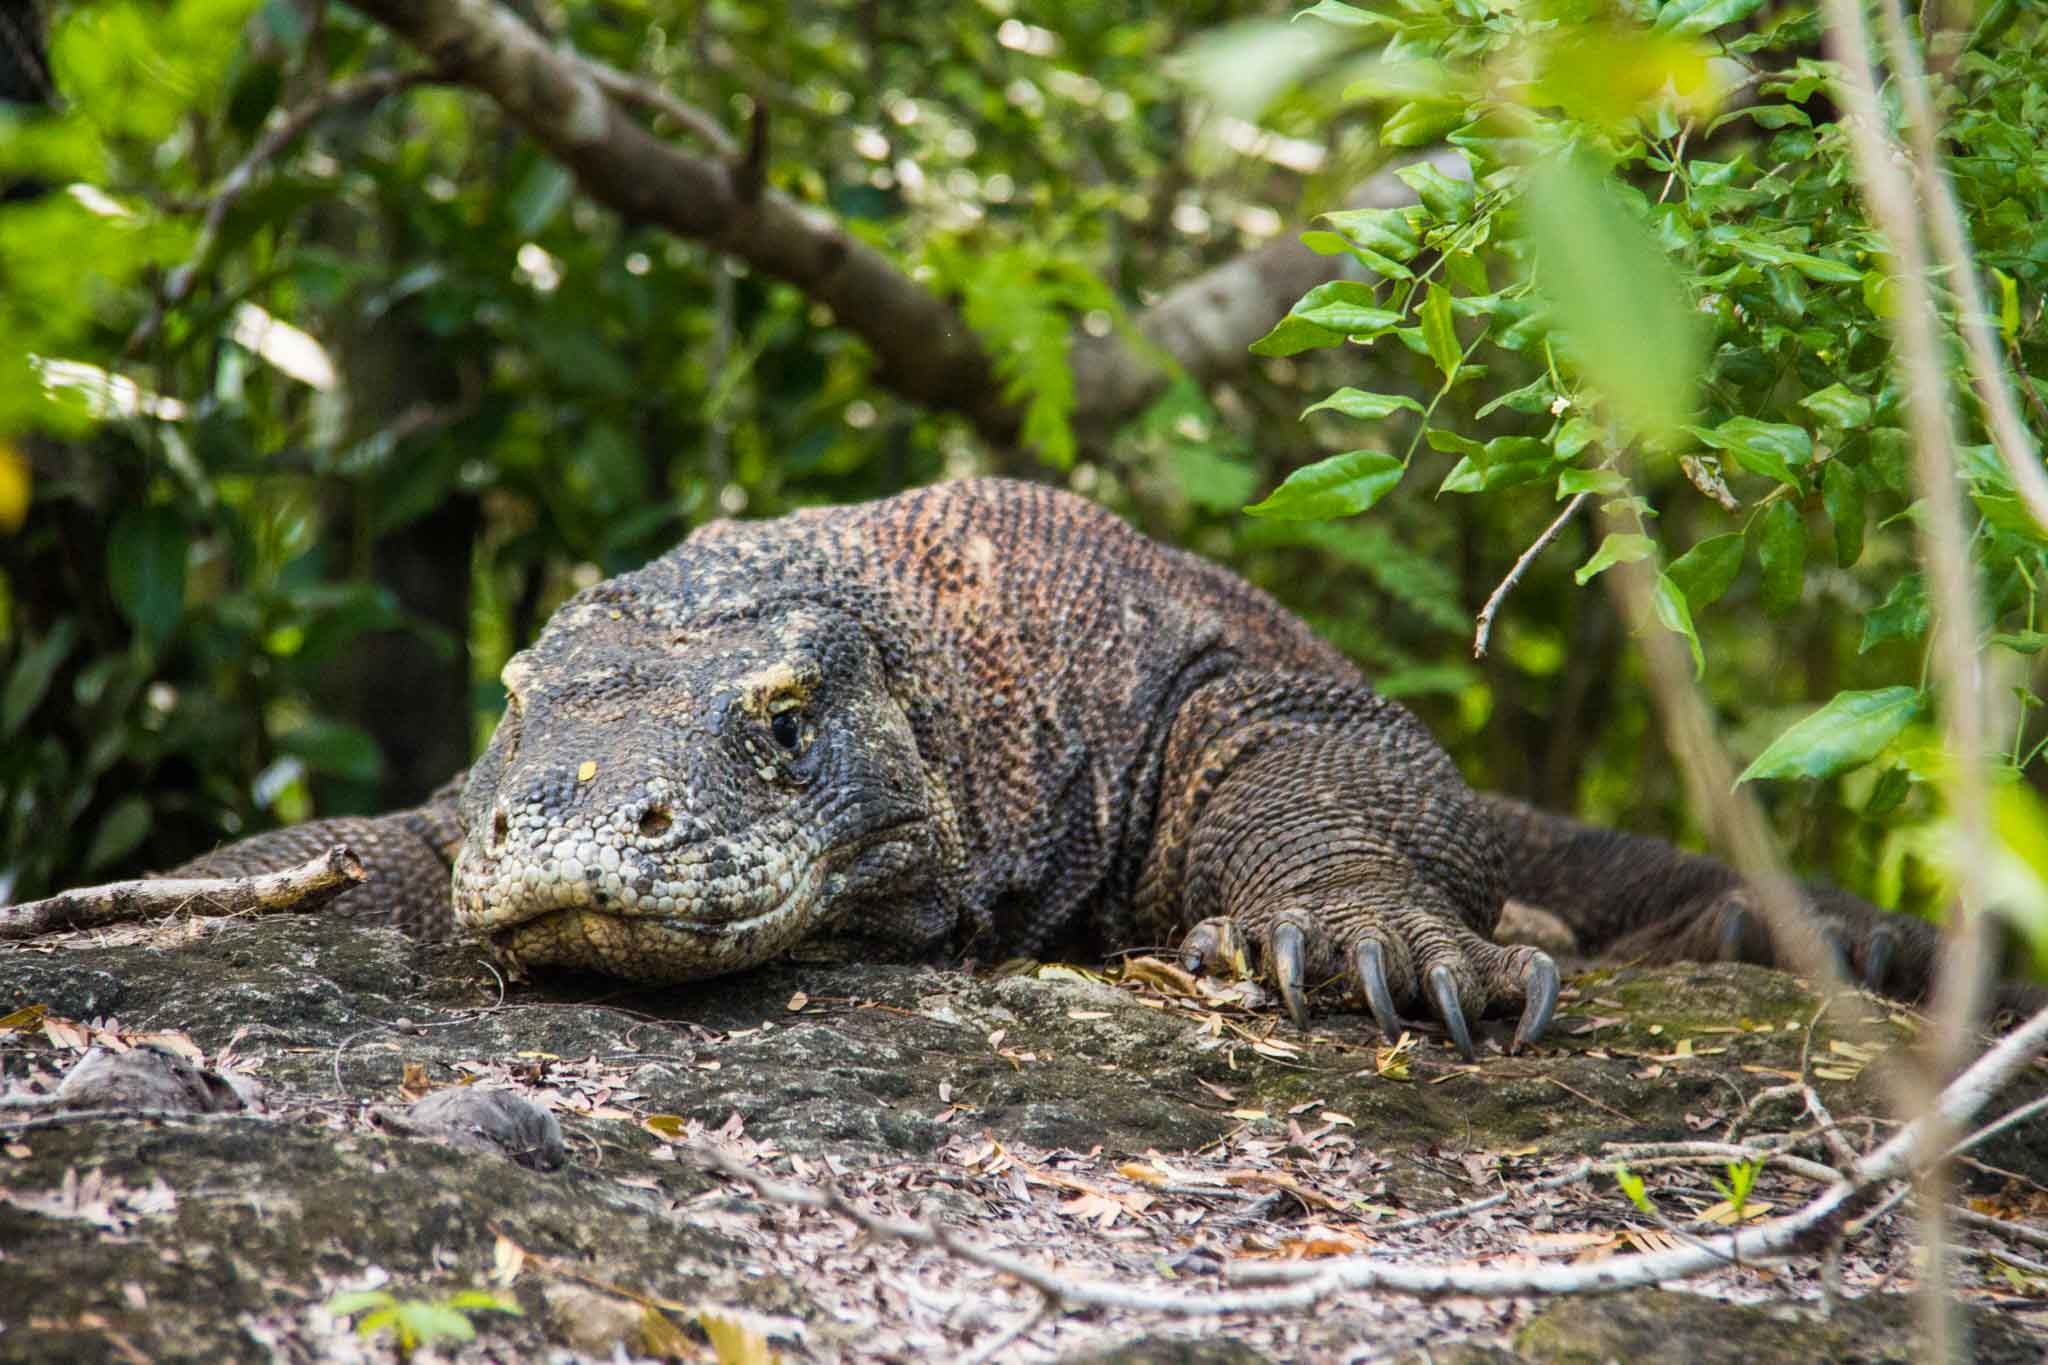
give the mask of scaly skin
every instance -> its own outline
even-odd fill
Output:
[[[1418,1010],[1435,1016],[1469,1055],[1468,1014],[1519,1013],[1518,1044],[1542,1034],[1557,992],[1557,970],[1541,951],[1491,942],[1504,896],[1548,907],[1572,925],[1589,951],[1622,942],[1657,955],[1775,957],[1739,881],[1721,865],[1471,792],[1422,726],[1268,596],[1206,561],[1153,543],[1082,498],[991,479],[942,485],[874,503],[807,511],[772,522],[715,522],[657,561],[577,595],[505,669],[509,710],[459,796],[379,822],[361,857],[386,878],[342,899],[441,896],[453,828],[453,921],[518,966],[573,966],[658,982],[719,975],[829,941],[852,940],[870,955],[1001,957],[1084,943],[1100,950],[1177,943],[1190,967],[1214,970],[1256,957],[1299,1023],[1312,986],[1338,982],[1392,1032]],[[1930,933],[1830,892],[1845,957],[1869,977],[1911,996],[1925,987]],[[329,822],[265,837],[300,848],[342,832]],[[232,860],[292,861],[254,840],[214,856]]]

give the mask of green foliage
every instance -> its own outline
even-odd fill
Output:
[[[1713,1179],[1714,1186],[1731,1206],[1733,1221],[1738,1223],[1742,1221],[1754,1183],[1763,1166],[1762,1160],[1744,1160],[1727,1163],[1728,1180],[1724,1182],[1717,1178]]]
[[[802,293],[597,208],[486,99],[431,85],[309,117],[296,139],[237,172],[267,132],[328,88],[417,63],[402,43],[350,8],[229,0],[44,4],[60,109],[0,105],[0,620],[0,901],[169,864],[270,824],[414,801],[468,759],[504,705],[497,671],[559,601],[597,576],[639,565],[709,518],[868,497],[989,463],[951,418],[908,409],[871,375],[872,358]],[[1134,3],[1054,5],[1008,27],[979,9],[936,6],[875,17],[847,7],[597,6],[576,0],[542,16],[564,43],[661,84],[742,134],[753,102],[767,105],[766,180],[951,298],[988,344],[1038,460],[1074,464],[1072,335],[1120,325],[1137,296],[1239,249],[1233,232],[1172,228],[1175,208],[1229,221],[1247,186],[1190,180],[1165,59],[1198,23]],[[1174,439],[1176,467],[1218,488],[1212,507],[1239,507],[1252,490],[1239,435],[1216,423],[1210,440]]]
[[[460,1291],[436,1300],[400,1298],[385,1290],[348,1292],[336,1295],[325,1305],[330,1314],[356,1318],[356,1333],[366,1338],[390,1335],[402,1360],[420,1347],[474,1340],[476,1333],[469,1316],[484,1312],[501,1312],[520,1317],[522,1310],[510,1299],[484,1291]]]
[[[1643,1178],[1630,1170],[1625,1164],[1618,1164],[1614,1173],[1618,1186],[1635,1207],[1642,1212],[1654,1216],[1657,1210],[1648,1196]]]
[[[1316,289],[1253,350],[1293,358],[1346,345],[1377,381],[1314,404],[1376,423],[1376,441],[1296,470],[1250,512],[1299,516],[1398,516],[1427,450],[1455,457],[1436,488],[1504,501],[1525,485],[1597,497],[1614,529],[1577,567],[1580,586],[1617,563],[1670,561],[1656,579],[1657,619],[1682,636],[1755,757],[1744,778],[1830,780],[1833,799],[1871,823],[1826,822],[1849,842],[1825,855],[1843,881],[1895,898],[1903,887],[1880,876],[1938,815],[1924,769],[1886,759],[1926,703],[1920,683],[1927,633],[1900,395],[1891,367],[1889,262],[1859,200],[1812,14],[1794,9],[1765,18],[1750,0],[1487,7],[1442,0],[1346,5],[1327,0],[1301,13],[1328,41],[1293,71],[1308,103],[1376,120],[1382,148],[1449,143],[1471,170],[1467,180],[1439,155],[1402,171],[1421,201],[1412,207],[1331,212],[1303,239],[1315,252],[1346,254],[1365,281]],[[2048,363],[2048,193],[2035,133],[2048,66],[2048,27],[2035,16],[2010,22],[1996,46],[1940,35],[1953,62],[1935,64],[1947,164],[1994,294],[2012,379],[2025,392]],[[2030,521],[1973,405],[1966,412],[1965,482],[1978,515],[1972,543],[1996,638],[2031,639],[2035,585],[2048,567],[2048,531]],[[1759,605],[1788,635],[1819,641],[1824,706],[1772,736],[1753,713],[1772,688],[1742,687],[1760,652],[1753,617]],[[2036,760],[2038,728],[2025,713],[2007,751],[1983,757],[2018,777]],[[1951,347],[1951,388],[1971,391],[1959,346]],[[1417,369],[1408,355],[1429,363],[1412,391],[1386,379]],[[2024,676],[2008,668],[2025,712],[2032,709]],[[1334,66],[1355,74],[1338,88],[1320,75]]]

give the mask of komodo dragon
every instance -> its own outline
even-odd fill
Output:
[[[481,759],[421,809],[378,818],[322,820],[246,839],[180,870],[189,874],[277,869],[346,840],[375,874],[341,903],[435,933],[481,935],[515,966],[559,965],[663,982],[726,974],[829,939],[886,957],[1035,954],[1080,941],[1104,949],[1176,943],[1191,971],[1256,960],[1298,1025],[1315,986],[1341,983],[1391,1038],[1418,1007],[1435,1015],[1462,1053],[1473,1055],[1468,1015],[1518,1013],[1515,1047],[1543,1035],[1558,997],[1559,970],[1543,951],[1491,940],[1505,897],[1549,908],[1570,923],[1585,949],[1633,957],[1773,960],[1773,947],[1738,878],[1719,863],[1472,792],[1422,725],[1266,594],[1194,555],[1155,544],[1085,499],[1029,484],[977,479],[760,522],[716,521],[649,565],[578,593],[503,670],[509,707]],[[1815,891],[1839,956],[1864,982],[1910,998],[1925,990],[1937,936],[1929,927],[1830,891]]]

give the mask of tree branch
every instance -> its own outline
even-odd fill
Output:
[[[87,887],[0,910],[0,940],[25,939],[56,930],[97,927],[186,913],[200,916],[255,915],[314,908],[351,887],[369,880],[363,864],[346,845],[336,845],[318,858],[276,872],[233,878],[152,878]]]
[[[860,337],[880,360],[876,381],[921,406],[961,413],[995,447],[1014,444],[1022,415],[1003,395],[990,356],[954,308],[873,248],[847,235],[833,219],[769,188],[750,195],[742,144],[704,114],[647,84],[556,46],[493,0],[352,0],[426,56],[440,75],[486,95],[574,174],[582,191],[632,221],[655,225],[734,257],[828,305],[838,323]],[[1246,367],[1248,345],[1272,327],[1307,289],[1338,276],[1342,259],[1320,257],[1290,238],[1250,251],[1180,286],[1135,320],[1141,339],[1075,337],[1076,425],[1084,440],[1099,440],[1158,396],[1176,367],[1204,385]],[[667,115],[715,150],[715,158],[696,155],[660,140],[628,117],[622,104]],[[1351,202],[1373,207],[1412,202],[1413,193],[1389,171],[1374,176]],[[1446,173],[1466,174],[1461,158],[1437,152]]]

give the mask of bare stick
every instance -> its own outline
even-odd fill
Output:
[[[1487,651],[1494,618],[1505,598],[1519,582],[1538,555],[1554,541],[1591,495],[1587,492],[1581,492],[1573,497],[1559,514],[1522,554],[1485,603],[1477,617],[1473,653],[1475,658],[1483,658]]]
[[[317,858],[280,871],[242,877],[142,879],[77,889],[49,898],[0,909],[0,940],[25,939],[56,930],[98,927],[167,917],[179,913],[203,916],[256,915],[314,908],[369,877],[362,863],[346,845],[336,845]]]

